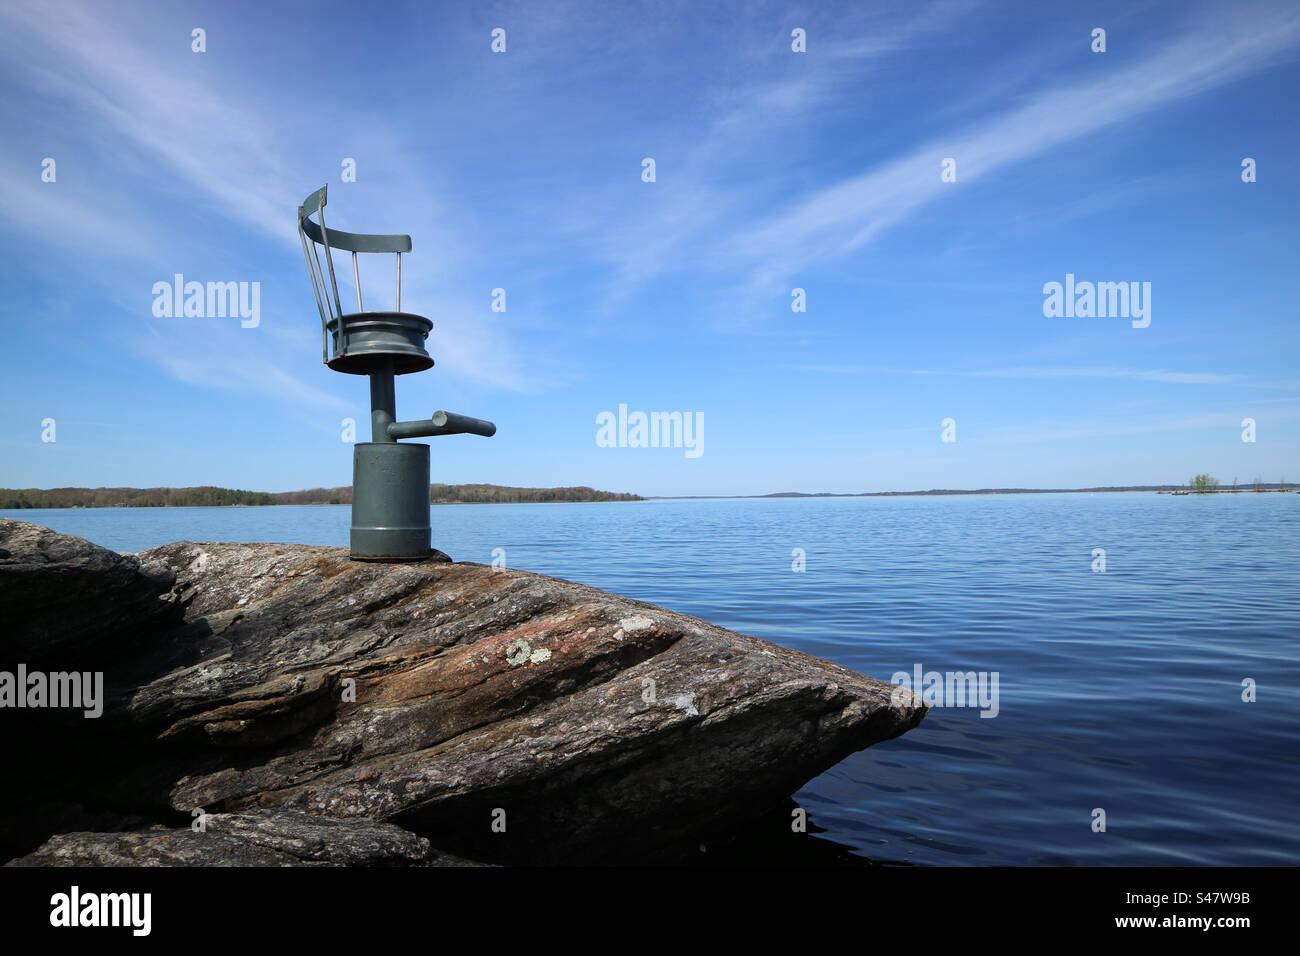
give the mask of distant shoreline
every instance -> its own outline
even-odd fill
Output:
[[[430,505],[568,503],[588,503],[618,501],[739,500],[992,495],[1081,494],[1135,492],[1182,495],[1203,494],[1246,494],[1300,491],[1293,483],[1263,483],[1259,485],[1202,492],[1191,491],[1184,485],[1114,486],[1068,489],[1001,488],[968,490],[950,489],[848,493],[825,493],[782,492],[759,495],[678,495],[646,496],[598,491],[586,486],[543,489],[488,485],[433,485]],[[200,507],[273,507],[279,505],[351,505],[351,487],[275,493],[253,492],[204,486],[191,488],[116,488],[0,489],[0,511],[63,509]]]
[[[980,489],[975,490],[941,489],[902,491],[846,493],[816,493],[786,492],[757,495],[702,495],[644,496],[646,500],[774,499],[795,498],[894,497],[984,495],[1116,493],[1125,492],[1171,493],[1199,494],[1199,492],[1188,491],[1185,485],[1156,485],[1152,486],[1111,486],[1069,489],[1038,489],[1016,488]],[[1300,491],[1296,486],[1290,483],[1265,483],[1260,485],[1261,492]],[[1234,490],[1221,488],[1216,492],[1204,493],[1237,494],[1257,493],[1252,485]]]
[[[0,489],[0,511],[74,508],[211,507],[266,507],[278,505],[349,505],[353,502],[351,486],[272,493],[208,486],[179,488],[108,488]],[[588,486],[541,488],[470,484],[451,485],[435,483],[430,486],[430,504],[534,503],[628,501],[643,500],[640,496],[618,492],[599,491]]]

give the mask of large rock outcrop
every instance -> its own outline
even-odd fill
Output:
[[[567,862],[672,859],[699,843],[725,837],[849,754],[907,731],[923,717],[924,704],[896,687],[801,653],[644,603],[541,575],[443,559],[401,565],[351,562],[344,549],[282,544],[195,544],[182,541],[141,553],[128,589],[174,582],[139,609],[142,625],[127,654],[105,668],[109,690],[103,718],[53,730],[55,751],[78,754],[82,775],[36,774],[52,808],[74,807],[44,824],[62,830],[81,812],[122,814],[118,829],[138,829],[140,818],[181,827],[197,807],[218,815],[268,811],[395,824],[431,841],[441,851],[490,862]],[[63,536],[56,552],[66,562],[93,545]],[[9,545],[14,557],[0,560],[0,592],[7,587],[8,564],[26,560]],[[168,607],[183,608],[184,622],[160,628]],[[85,857],[112,857],[118,836]],[[0,525],[0,534],[21,542],[31,536]],[[26,861],[52,860],[55,850],[47,846]],[[32,735],[46,754],[52,740]],[[3,598],[21,612],[22,598]]]
[[[175,577],[162,565],[143,572],[135,556],[119,554],[81,539],[25,522],[0,518],[0,620],[4,629],[0,644],[0,664],[11,665],[20,661],[34,667],[66,661],[95,662],[151,628],[177,619],[180,608],[168,598]]]

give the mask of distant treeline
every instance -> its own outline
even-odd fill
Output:
[[[1171,492],[1188,487],[1187,485],[1164,485],[1105,486],[1086,488],[1037,489],[1023,488],[993,488],[966,490],[962,489],[938,489],[892,492],[832,493],[825,492],[819,493],[784,492],[750,497],[771,498],[836,497],[926,496],[961,495],[1089,493],[1108,492]],[[1257,480],[1253,486],[1255,490],[1288,490],[1294,486],[1280,483],[1262,483]]]
[[[204,486],[189,488],[110,488],[0,489],[0,509],[7,510],[38,508],[103,507],[158,507],[260,505],[276,504],[274,495],[268,493]]]
[[[644,500],[640,495],[599,491],[587,486],[547,488],[512,487],[487,484],[472,484],[452,485],[436,483],[431,485],[430,499],[432,504],[482,503],[586,502],[601,501],[635,501]],[[271,494],[275,504],[351,504],[353,490],[348,486],[328,489],[317,489]]]
[[[271,493],[203,486],[194,488],[156,488],[152,489],[118,488],[0,489],[0,510],[47,508],[242,506],[259,506],[285,504],[351,504],[351,487]],[[636,501],[643,500],[639,495],[598,491],[586,486],[557,488],[522,488],[480,484],[457,485],[433,484],[430,491],[430,503],[513,503],[546,502]]]
[[[434,483],[431,487],[431,502],[436,503],[516,503],[541,502],[639,501],[645,499],[635,494],[598,491],[586,486],[551,488],[521,488],[481,484],[446,485]]]

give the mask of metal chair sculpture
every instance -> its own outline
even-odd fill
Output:
[[[410,236],[357,234],[328,229],[323,221],[328,189],[324,186],[305,200],[299,208],[299,232],[322,322],[323,361],[334,370],[352,374],[366,374],[386,368],[388,359],[392,358],[394,375],[422,371],[435,364],[422,345],[432,328],[432,322],[425,317],[401,312],[401,256],[412,249]],[[359,274],[358,253],[394,253],[396,257],[396,311],[365,312]],[[332,256],[335,249],[351,252],[357,308],[355,313],[343,313]],[[325,268],[320,262],[320,248],[325,251]],[[314,214],[320,219],[319,225],[308,218]]]
[[[435,363],[423,347],[433,323],[422,316],[401,312],[401,255],[411,250],[410,236],[355,234],[327,228],[323,219],[328,190],[324,185],[298,207],[298,228],[322,325],[322,359],[333,371],[370,376],[372,440],[355,445],[351,539],[351,557],[358,560],[418,560],[431,554],[429,445],[401,442],[397,439],[469,433],[490,437],[496,430],[493,423],[439,410],[428,420],[396,422],[394,376],[430,369]],[[364,311],[358,257],[359,253],[396,253],[396,306],[394,311]],[[337,284],[332,253],[337,248],[351,253],[358,311],[344,314]]]

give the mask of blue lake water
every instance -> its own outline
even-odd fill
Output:
[[[853,756],[806,786],[796,797],[822,835],[871,860],[925,864],[1300,864],[1300,694],[1300,495],[1276,493],[1178,497],[1141,493],[997,496],[667,501],[631,503],[444,506],[433,508],[434,544],[457,559],[489,563],[501,547],[508,565],[566,578],[671,608],[823,657],[887,681],[898,671],[998,672],[998,715],[983,719],[976,708],[935,708],[913,732]],[[348,543],[348,507],[285,507],[67,510],[4,512],[126,552],[179,540]],[[1093,832],[1094,807],[1106,812],[1106,832]],[[793,549],[806,552],[806,571],[792,571]],[[1257,684],[1255,703],[1241,700],[1247,677]],[[1105,549],[1105,573],[1093,571],[1097,548]]]

